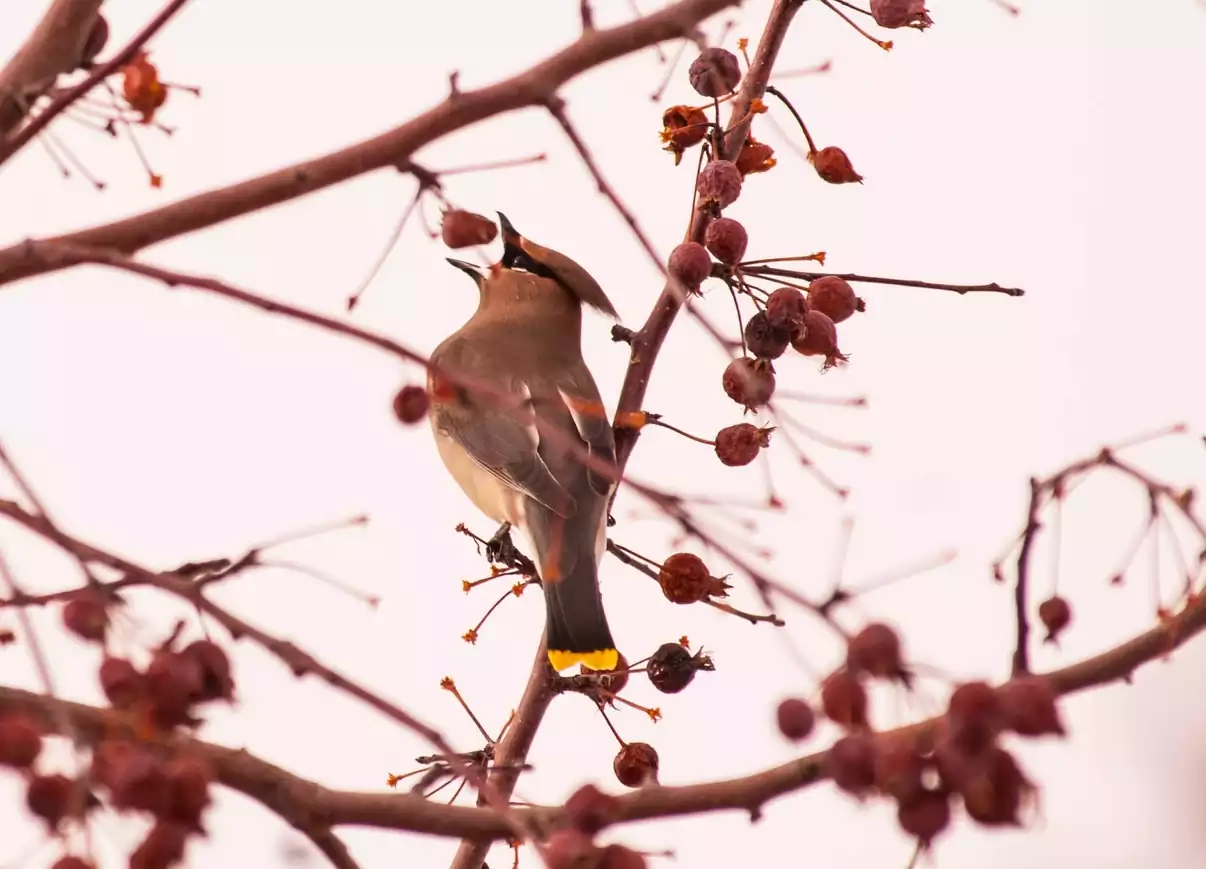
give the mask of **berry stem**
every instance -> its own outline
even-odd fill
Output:
[[[708,440],[691,434],[674,426],[662,421],[656,415],[648,414],[648,423],[657,426],[670,430],[693,441],[706,445],[712,446],[716,445],[714,440]]]
[[[774,96],[784,104],[797,122],[807,142],[810,156],[817,153],[817,149],[813,140],[802,117],[795,108],[793,104],[788,100],[782,92],[772,85],[767,85],[766,92]]]
[[[890,51],[894,45],[891,41],[881,41],[861,28],[856,22],[838,8],[829,0],[820,0],[824,5],[840,17],[859,33],[885,51]]]
[[[822,251],[807,255],[778,257],[746,261],[738,265],[743,268],[747,266],[767,264],[782,262],[814,261],[824,266],[826,253]]]
[[[621,737],[609,718],[602,703],[598,703],[597,707],[601,715],[607,726],[619,743],[622,748],[627,746],[626,741]],[[614,694],[613,699],[619,699]]]
[[[841,274],[791,270],[762,265],[743,266],[743,270],[753,276],[766,279],[772,279],[777,276],[808,280],[826,276],[840,277],[850,282],[872,283],[942,290],[963,294],[971,292],[991,292],[1016,297],[1025,296],[1025,290],[1018,288],[1001,287],[998,283],[975,285],[965,285],[930,282],[910,279],[890,278],[847,273]]]

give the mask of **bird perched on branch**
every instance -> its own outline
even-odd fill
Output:
[[[471,277],[479,290],[478,308],[468,322],[438,346],[430,358],[431,424],[443,464],[474,504],[501,527],[487,547],[493,558],[506,549],[512,527],[530,540],[546,603],[546,633],[549,662],[559,671],[581,662],[591,669],[613,669],[619,659],[602,604],[597,570],[605,550],[609,498],[616,484],[614,433],[595,382],[582,357],[580,341],[583,303],[616,318],[616,311],[599,284],[576,261],[527,240],[499,213],[504,249],[502,260],[483,272],[471,264],[452,259],[447,261]]]

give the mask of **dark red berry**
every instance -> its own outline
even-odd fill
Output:
[[[192,831],[185,825],[168,821],[159,821],[152,827],[143,841],[129,858],[129,869],[168,869],[183,860],[188,837]]]
[[[810,283],[808,298],[810,308],[826,315],[836,324],[844,321],[856,312],[865,310],[865,304],[861,298],[857,297],[849,283],[841,277],[831,275],[815,279]]]
[[[774,431],[773,427],[759,428],[747,423],[742,423],[726,427],[719,431],[715,439],[715,450],[720,461],[725,465],[734,467],[747,465],[755,459],[761,449],[769,446],[770,434]]]
[[[231,663],[225,651],[217,644],[208,640],[197,640],[185,647],[180,654],[193,659],[200,668],[202,685],[196,699],[200,702],[216,700],[229,700],[233,698],[234,690]]]
[[[620,805],[615,796],[603,792],[592,784],[586,784],[574,792],[567,800],[564,806],[565,817],[571,826],[590,837],[618,819]]]
[[[635,788],[647,783],[657,783],[659,760],[657,752],[651,745],[642,742],[626,743],[613,760],[613,770],[618,780],[627,787]]]
[[[738,199],[742,189],[743,175],[734,163],[724,160],[712,160],[699,173],[696,188],[701,206],[710,205],[723,209]]]
[[[703,561],[697,555],[681,552],[672,555],[665,560],[659,572],[658,580],[665,597],[673,603],[688,604],[700,601],[712,596],[726,596],[728,584],[723,580],[712,577]]]
[[[211,801],[209,787],[212,780],[212,772],[207,764],[198,757],[181,756],[173,759],[165,767],[167,786],[165,803],[153,809],[159,819],[175,821],[200,830],[201,816]]]
[[[41,729],[32,718],[22,713],[0,714],[0,766],[7,766],[19,769],[26,769],[34,765],[42,749],[42,740]]]
[[[76,786],[72,780],[60,774],[38,775],[31,778],[27,786],[26,801],[28,807],[33,814],[45,821],[51,831],[57,830],[60,824],[71,812]]]
[[[778,706],[776,716],[778,727],[781,733],[789,740],[796,742],[806,739],[812,732],[815,726],[815,715],[811,707],[805,700],[798,698],[785,698]]]
[[[825,356],[824,368],[829,368],[846,361],[847,357],[838,348],[836,327],[830,318],[818,311],[809,310],[804,320],[804,324],[793,336],[792,343],[794,350],[806,356]]]
[[[897,812],[898,822],[904,832],[918,839],[923,847],[928,847],[933,840],[949,826],[951,819],[950,801],[947,794],[939,791],[926,790],[908,801],[899,803]]]
[[[604,848],[597,869],[646,869],[647,862],[642,854],[624,846],[612,843]]]
[[[395,417],[405,425],[412,425],[422,421],[427,415],[429,404],[429,395],[424,387],[412,384],[404,385],[395,395],[392,404]]]
[[[97,593],[86,591],[66,602],[62,610],[62,620],[67,629],[82,639],[87,641],[100,643],[104,641],[109,619],[105,603]]]
[[[148,695],[160,726],[166,728],[185,723],[189,720],[189,707],[200,698],[204,684],[204,673],[200,664],[194,657],[170,650],[164,649],[155,654],[145,673]]]
[[[744,226],[737,221],[726,216],[711,220],[705,232],[705,246],[717,260],[728,265],[736,265],[742,261],[748,245],[748,235]]]
[[[692,682],[697,671],[714,671],[715,667],[711,658],[700,651],[693,655],[679,643],[665,643],[658,648],[647,663],[647,674],[654,687],[661,692],[670,694],[680,692]]]
[[[589,836],[574,828],[564,828],[553,831],[544,841],[544,861],[548,869],[596,869],[601,856],[601,849],[592,842]]]
[[[850,640],[847,651],[847,668],[856,673],[866,673],[871,676],[886,679],[897,678],[903,669],[901,644],[899,636],[893,628],[883,623],[873,623],[866,626]]]
[[[907,734],[895,734],[888,737],[882,737],[878,743],[875,761],[876,785],[883,792],[900,802],[906,802],[917,797],[923,790],[927,761],[920,751],[916,738]]]
[[[776,359],[782,356],[790,344],[791,332],[787,329],[774,327],[770,323],[766,312],[759,311],[748,320],[744,329],[744,337],[749,353],[756,357],[767,359]]]
[[[842,149],[834,146],[829,146],[809,155],[809,159],[818,175],[826,182],[834,184],[862,182],[864,178],[854,170],[849,158]]]
[[[1025,799],[1033,793],[1034,788],[1010,753],[998,746],[992,746],[970,766],[968,775],[961,781],[959,789],[968,815],[983,826],[1020,826],[1019,813]]]
[[[1048,735],[1065,736],[1066,731],[1057,706],[1055,692],[1049,678],[1032,675],[1015,678],[998,687],[997,692],[1000,702],[1004,727],[1022,736],[1033,737]]]
[[[731,361],[725,370],[722,379],[722,386],[727,396],[748,410],[756,410],[766,405],[774,394],[776,382],[773,368],[767,360],[760,361],[747,357],[742,357]]]
[[[951,694],[946,715],[948,732],[951,740],[964,751],[975,754],[986,749],[996,737],[1003,723],[1003,712],[1000,697],[991,686],[980,680],[958,685]]]
[[[769,323],[773,328],[786,332],[789,341],[804,324],[809,302],[801,291],[792,287],[782,287],[773,291],[767,299],[765,312]]]
[[[1044,642],[1056,642],[1059,636],[1070,624],[1072,617],[1072,613],[1069,603],[1063,598],[1056,595],[1040,603],[1038,610],[1039,619],[1043,624],[1047,632]]]
[[[171,793],[170,784],[165,766],[159,757],[148,750],[130,743],[113,742],[104,744],[110,746],[103,755],[94,756],[94,770],[104,775],[95,775],[96,780],[108,788],[114,808],[145,811],[160,815],[168,812]]]
[[[925,0],[870,0],[870,10],[874,19],[879,26],[891,29],[907,27],[923,30],[931,26],[933,22],[925,7]]]
[[[836,671],[826,678],[822,685],[821,695],[823,712],[830,720],[843,727],[850,729],[861,729],[867,727],[868,698],[864,687],[859,678],[847,669],[843,668]]]
[[[710,47],[703,50],[691,64],[688,70],[688,77],[692,87],[703,96],[711,98],[721,97],[731,92],[741,80],[740,66],[735,55],[725,49],[717,47]]]
[[[875,745],[872,737],[864,733],[847,734],[836,741],[826,754],[824,764],[825,771],[837,787],[859,798],[866,796],[875,786]]]
[[[609,670],[593,670],[581,664],[579,671],[581,675],[592,676],[599,687],[613,694],[618,694],[627,686],[629,679],[629,663],[622,653],[618,653],[616,666]]]
[[[712,259],[705,247],[697,242],[685,242],[675,247],[670,256],[668,266],[670,273],[680,281],[689,289],[697,289],[701,283],[711,275]]]
[[[102,689],[110,704],[116,709],[129,710],[141,698],[145,696],[146,686],[143,676],[130,661],[122,658],[106,657],[102,661],[98,674]]]
[[[498,232],[498,228],[495,222],[481,215],[458,209],[451,209],[444,212],[441,224],[441,234],[443,242],[450,248],[457,249],[478,245],[488,244],[494,240]]]

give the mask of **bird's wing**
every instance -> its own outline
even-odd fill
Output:
[[[613,429],[594,379],[582,361],[561,371],[557,383],[557,390],[570,413],[578,432],[589,448],[592,457],[614,469],[616,459]],[[597,468],[588,468],[591,488],[600,495],[608,495],[615,481]]]

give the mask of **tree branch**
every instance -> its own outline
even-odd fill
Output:
[[[617,27],[585,32],[577,41],[524,72],[493,85],[470,91],[457,90],[440,104],[381,135],[324,156],[201,194],[119,221],[60,236],[50,240],[111,249],[130,254],[157,243],[306,195],[377,169],[404,165],[417,150],[454,132],[491,117],[530,106],[544,106],[564,84],[588,70],[660,42],[690,34],[704,18],[737,4],[738,0],[681,0],[657,12]],[[27,244],[17,244],[0,250],[0,284],[63,268],[66,264],[55,266],[33,257]]]

